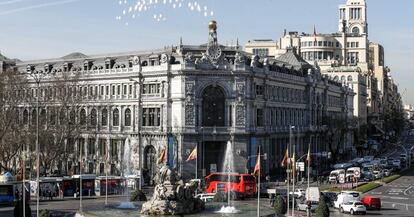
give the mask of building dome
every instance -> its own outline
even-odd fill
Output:
[[[213,20],[209,22],[208,26],[210,30],[217,30],[217,22],[214,20]]]

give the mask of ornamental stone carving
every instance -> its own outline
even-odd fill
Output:
[[[195,125],[195,120],[194,109],[194,105],[189,103],[185,105],[185,123],[187,126],[191,126]]]
[[[251,67],[258,67],[259,66],[259,62],[260,58],[258,55],[254,55],[252,56]]]
[[[242,104],[238,104],[236,107],[236,125],[239,126],[244,126],[245,124],[245,106]]]
[[[168,166],[164,165],[157,171],[155,179],[156,185],[154,189],[154,194],[150,201],[147,202],[142,205],[141,214],[150,215],[180,215],[196,213],[204,210],[205,206],[203,201],[198,198],[194,198],[195,192],[198,187],[197,182],[184,183],[175,172],[176,171],[170,169]]]
[[[185,54],[184,61],[186,64],[193,64],[195,63],[195,59],[193,54],[190,52],[189,52]]]
[[[162,54],[160,58],[160,62],[161,64],[165,64],[169,62],[168,61],[169,58],[167,54]]]

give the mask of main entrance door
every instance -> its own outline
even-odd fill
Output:
[[[145,147],[144,156],[144,169],[143,174],[144,182],[149,185],[153,185],[152,180],[156,172],[156,167],[157,163],[156,161],[157,159],[156,150],[152,145]]]
[[[205,141],[203,150],[204,152],[204,167],[206,170],[206,175],[208,175],[212,172],[221,172],[223,164],[225,152],[226,144],[226,142],[222,141]]]

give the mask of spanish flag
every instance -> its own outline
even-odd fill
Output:
[[[197,159],[197,147],[195,147],[192,151],[188,157],[186,161],[187,162]]]
[[[311,161],[311,159],[310,146],[309,144],[307,156],[306,160],[308,165],[310,165]]]
[[[161,152],[160,156],[158,160],[158,164],[164,163],[162,164],[167,164],[168,157],[167,154],[167,148],[164,148]]]
[[[253,174],[258,177],[259,175],[260,177],[261,169],[261,164],[260,153],[258,153],[256,163]]]
[[[282,168],[283,167],[287,167],[287,166],[289,163],[289,155],[288,148],[286,148],[286,151],[281,163]]]

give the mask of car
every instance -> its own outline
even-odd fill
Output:
[[[374,160],[374,156],[365,156],[364,159],[365,162],[368,162]]]
[[[296,198],[300,198],[306,195],[304,194],[306,193],[304,189],[299,189],[301,188],[297,189],[293,192],[290,192],[290,196],[291,195],[293,194],[295,197]]]
[[[374,170],[372,173],[375,179],[379,179],[383,178],[383,174],[381,170]]]
[[[392,166],[393,164],[393,166],[396,170],[400,170],[401,168],[401,161],[399,160],[394,160]]]
[[[340,209],[342,205],[342,204],[354,201],[360,201],[360,194],[359,192],[351,191],[342,191],[339,195],[338,193],[337,199],[334,203],[334,208],[336,208]]]
[[[367,195],[362,198],[362,203],[367,207],[365,208],[374,209],[380,210],[381,208],[381,199],[378,197],[376,197]]]
[[[204,194],[199,194],[195,196],[195,198],[199,198],[200,199],[204,202],[206,203],[208,202],[212,202],[214,199],[214,197],[216,193],[202,193]]]
[[[383,169],[383,173],[385,177],[386,177],[390,176],[392,171],[389,169]]]
[[[365,206],[362,202],[356,201],[351,201],[342,204],[340,210],[341,213],[345,213],[346,212],[351,214],[352,215],[360,213],[361,214],[365,215],[367,210]]]
[[[307,211],[308,205],[306,202],[304,203],[299,203],[297,207],[297,210],[302,211]],[[319,204],[319,202],[317,201],[310,201],[311,205],[311,212],[314,212],[317,208]]]

